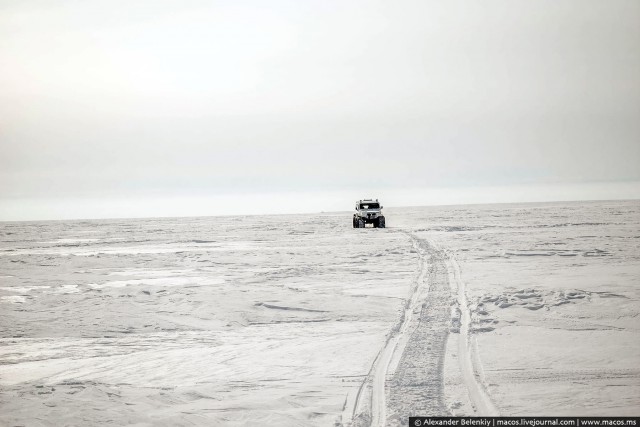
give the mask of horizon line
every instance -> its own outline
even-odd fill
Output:
[[[204,212],[184,213],[168,212],[155,215],[148,215],[148,208],[154,204],[165,208],[169,202],[178,200],[205,201],[210,203],[215,200],[234,198],[237,206],[238,201],[243,202],[249,199],[264,198],[274,195],[269,193],[261,193],[256,195],[246,194],[241,195],[177,196],[156,197],[147,199],[150,204],[145,210],[133,215],[84,215],[60,217],[55,215],[26,218],[9,218],[5,216],[3,201],[0,198],[0,223],[28,222],[71,221],[146,219],[179,218],[196,218],[246,216],[270,216],[316,214],[334,214],[347,212],[351,209],[324,209],[320,207],[304,210],[287,209],[276,212],[267,210],[260,212]],[[533,196],[529,199],[507,200],[502,200],[498,197],[494,200],[460,200],[453,202],[442,200],[435,200],[429,203],[420,202],[416,204],[408,203],[388,204],[384,199],[393,199],[393,197],[378,197],[388,209],[466,206],[507,205],[562,203],[623,202],[640,201],[640,183],[636,182],[622,184],[632,191],[623,191],[617,196],[575,198],[577,197],[556,198],[551,196],[542,200]],[[273,193],[280,195],[299,196],[303,194],[315,196],[341,193],[340,199],[344,199],[344,192],[319,192]],[[59,203],[72,201],[71,205],[92,199],[64,198],[55,200]],[[512,187],[481,187],[485,189],[506,190],[522,189],[522,185]],[[432,189],[423,189],[423,194],[446,191],[456,192],[451,189]],[[573,185],[533,186],[539,189],[552,187],[556,188],[577,187]],[[132,201],[125,196],[124,198],[110,198],[105,201],[110,202]],[[599,186],[609,187],[613,186],[619,187],[621,183],[598,183]],[[591,186],[579,183],[578,187],[589,187]],[[136,198],[137,203],[146,199]],[[343,206],[351,206],[352,201]],[[353,198],[352,192],[348,191],[349,195]],[[394,191],[383,191],[388,194]],[[465,187],[462,192],[470,189]],[[164,202],[158,205],[160,199]],[[98,199],[104,203],[105,199]],[[34,199],[25,199],[32,202]],[[330,205],[335,207],[335,202]]]

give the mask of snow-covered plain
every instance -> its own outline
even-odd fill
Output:
[[[94,424],[189,425],[401,425],[409,415],[486,414],[519,415],[638,415],[640,394],[640,201],[626,201],[385,209],[389,229],[351,229],[350,213],[339,214],[0,223],[0,425],[89,425]]]

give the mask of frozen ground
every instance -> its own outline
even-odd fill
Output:
[[[389,229],[352,229],[349,215],[192,218],[15,223],[0,223],[0,425],[127,424],[150,425],[246,425],[257,420],[264,425],[401,425],[409,414],[597,415],[637,415],[640,399],[640,201],[386,209]]]

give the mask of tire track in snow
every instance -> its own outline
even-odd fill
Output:
[[[384,346],[379,352],[368,374],[357,392],[351,416],[352,426],[366,426],[406,425],[409,416],[415,415],[438,416],[450,415],[444,401],[444,359],[451,326],[452,289],[461,313],[461,332],[457,336],[461,376],[469,393],[469,398],[478,415],[499,415],[497,410],[479,379],[479,374],[474,371],[474,353],[469,341],[470,314],[466,297],[465,285],[460,276],[460,270],[455,258],[446,251],[436,248],[433,244],[410,233],[405,233],[412,239],[412,243],[419,256],[418,274],[414,282],[400,321],[392,330]]]
[[[465,285],[461,277],[460,269],[455,257],[448,255],[446,258],[449,280],[456,285],[457,293],[457,300],[461,316],[461,322],[460,333],[458,339],[458,349],[460,368],[462,376],[468,390],[471,402],[476,411],[476,415],[487,416],[499,416],[499,412],[491,400],[488,392],[482,382],[478,371],[481,367],[477,352],[471,344],[471,337],[469,332],[470,322],[470,312],[466,295],[466,290]],[[473,360],[476,360],[478,366],[475,370]]]
[[[418,273],[413,283],[410,294],[405,304],[402,315],[398,323],[394,327],[389,335],[385,344],[376,357],[369,372],[357,392],[351,416],[351,426],[386,426],[387,415],[386,386],[390,365],[397,361],[409,339],[411,328],[416,322],[415,317],[419,314],[426,291],[425,282],[425,275],[427,268],[427,258],[428,254],[413,235],[406,233],[412,240],[412,244],[419,257]]]
[[[427,263],[428,253],[416,237],[409,235],[412,239],[413,246],[419,257],[419,267],[417,277],[413,284],[410,296],[405,305],[403,314],[397,328],[381,352],[380,359],[373,372],[373,389],[371,397],[371,426],[385,426],[387,422],[387,415],[386,386],[392,365],[397,364],[407,345],[411,335],[415,327],[428,290],[425,281],[425,275],[427,271]]]
[[[387,418],[384,425],[407,425],[409,416],[417,415],[436,416],[447,416],[449,412],[444,402],[444,363],[447,341],[451,325],[451,290],[449,286],[445,255],[426,240],[410,234],[426,266],[424,277],[419,286],[422,291],[416,307],[410,334],[397,366],[387,385],[388,397]]]

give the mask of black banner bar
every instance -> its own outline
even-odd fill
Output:
[[[531,417],[431,417],[413,416],[409,418],[409,427],[436,427],[440,426],[483,427],[591,427],[632,427],[636,426],[640,427],[640,417]]]

